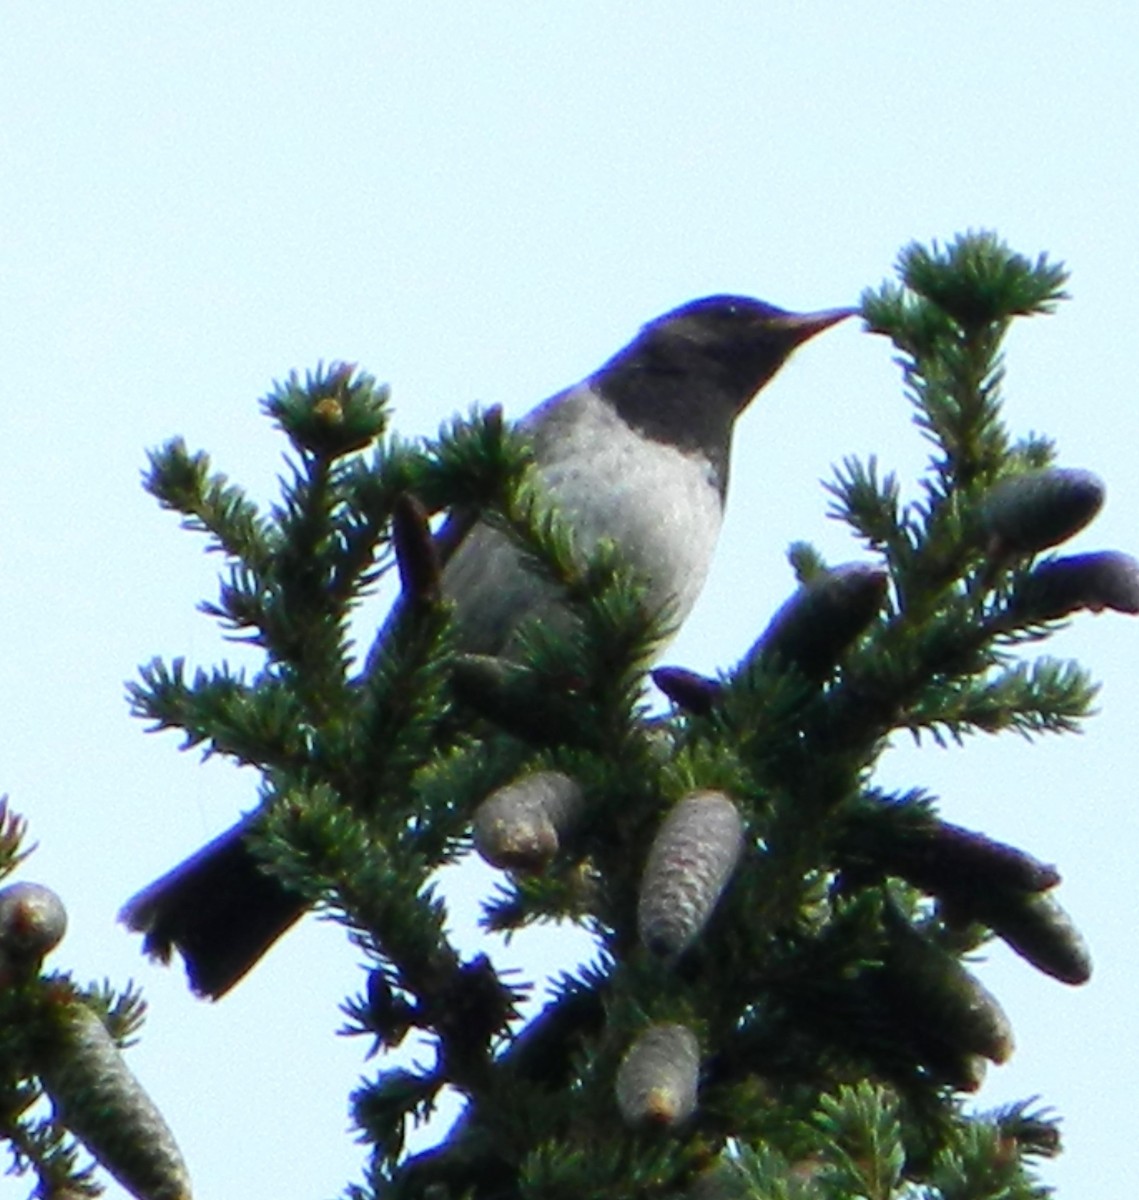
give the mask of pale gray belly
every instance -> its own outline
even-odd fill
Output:
[[[612,539],[629,565],[647,585],[646,603],[654,610],[667,609],[674,628],[688,615],[705,581],[721,523],[721,500],[704,461],[667,446],[640,438],[605,408],[592,414],[603,422],[604,437],[590,436],[587,446],[571,429],[559,429],[554,457],[548,444],[541,444],[547,461],[537,467],[538,477],[566,520],[573,526],[578,547],[587,553],[602,539]],[[483,525],[475,525],[449,562],[444,574],[444,593],[455,602],[461,645],[470,653],[510,653],[512,638],[521,624],[530,620],[556,621],[564,618],[556,591],[526,568],[507,539]]]

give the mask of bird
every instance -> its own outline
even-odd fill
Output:
[[[529,445],[536,481],[568,525],[583,553],[607,538],[644,585],[648,610],[669,613],[673,633],[689,614],[706,579],[719,533],[727,494],[732,436],[736,420],[800,345],[858,311],[847,307],[798,314],[747,296],[719,294],[689,302],[645,324],[630,343],[581,381],[538,405],[515,426]],[[304,900],[262,869],[245,838],[259,816],[255,810],[129,900],[119,917],[130,930],[144,934],[143,952],[166,963],[179,950],[194,993],[217,1000],[235,986],[306,909]],[[464,653],[517,658],[522,631],[528,622],[568,619],[554,587],[531,572],[504,535],[475,520],[447,558],[441,577],[442,594],[452,602],[457,648]]]

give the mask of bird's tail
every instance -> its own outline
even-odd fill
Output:
[[[303,900],[265,872],[244,839],[256,814],[249,815],[128,901],[118,916],[131,930],[145,934],[144,951],[152,957],[168,963],[175,949],[183,956],[192,991],[215,1000],[225,994],[254,966],[276,940],[301,917],[305,907]]]

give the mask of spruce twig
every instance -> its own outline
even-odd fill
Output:
[[[1002,936],[1036,967],[1074,984],[1090,970],[1085,947],[1052,896],[1059,872],[1022,851],[945,822],[924,792],[885,796],[873,782],[879,755],[897,732],[958,741],[978,732],[1068,733],[1090,714],[1096,687],[1080,665],[1027,654],[1081,608],[1139,609],[1139,566],[1118,551],[1060,558],[1050,553],[1096,515],[1104,486],[1086,472],[1054,466],[1058,450],[1042,438],[1017,438],[1003,421],[1004,337],[1015,319],[1050,312],[1063,297],[1064,268],[1012,253],[990,233],[902,252],[898,280],[862,297],[866,323],[893,343],[916,426],[931,452],[912,497],[876,459],[845,459],[829,485],[830,511],[866,548],[865,561],[832,568],[805,542],[789,553],[801,588],[735,668],[712,679],[670,667],[655,676],[680,709],[654,718],[643,702],[644,670],[671,617],[643,611],[643,590],[607,545],[582,558],[568,524],[531,482],[527,445],[493,412],[450,424],[430,443],[385,442],[385,392],[342,366],[279,386],[265,406],[293,447],[282,501],[266,513],[179,444],[155,453],[152,491],[230,560],[213,617],[264,651],[265,666],[250,676],[154,662],[131,689],[135,712],[197,745],[263,771],[263,810],[251,836],[268,869],[346,925],[367,961],[369,988],[347,1006],[351,1031],[391,1047],[413,1027],[428,1035],[435,1058],[415,1069],[382,1069],[353,1092],[353,1114],[373,1156],[354,1198],[763,1195],[802,1197],[1040,1197],[1032,1166],[1054,1127],[1021,1111],[970,1114],[960,1095],[978,1087],[983,1055],[998,1064],[1011,1053],[1012,1033],[997,1003],[959,961],[989,935]],[[450,939],[434,871],[467,850],[476,812],[480,849],[509,872],[484,906],[484,927],[508,932],[542,920],[576,920],[599,939],[599,961],[560,982],[543,1012],[521,1025],[518,1006],[532,981],[506,980],[485,956],[464,959]],[[509,540],[535,575],[560,593],[573,620],[522,629],[508,660],[456,655],[444,600],[447,558],[477,518]],[[667,846],[669,888],[642,890],[660,874],[649,850],[685,797],[713,794],[732,810],[730,824],[701,826]],[[348,621],[358,600],[396,563],[404,594],[360,660],[354,659]],[[685,1071],[614,1086],[642,1030],[671,1030]],[[406,1157],[407,1124],[425,1118],[448,1083],[467,1096],[465,1116],[436,1149]],[[573,817],[518,805],[519,780],[568,780]],[[696,919],[678,922],[696,889]],[[434,535],[428,518],[450,511]]]

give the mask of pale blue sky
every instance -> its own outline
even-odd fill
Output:
[[[1131,3],[955,3],[451,4],[73,3],[7,5],[0,26],[0,431],[6,453],[0,479],[0,692],[7,717],[0,780],[42,844],[27,873],[64,893],[73,927],[55,959],[86,977],[143,982],[152,1016],[131,1062],[171,1119],[202,1197],[330,1196],[359,1171],[360,1153],[346,1134],[345,1096],[363,1069],[361,1044],[333,1037],[339,1001],[360,979],[336,929],[309,921],[223,1004],[193,1002],[178,972],[149,967],[113,917],[123,898],[229,822],[254,796],[252,775],[176,753],[175,737],[146,737],[122,704],[122,682],[154,653],[208,664],[233,653],[193,606],[212,591],[217,564],[138,488],[145,449],[179,433],[262,499],[272,495],[281,446],[255,404],[273,378],[335,358],[353,361],[392,383],[400,430],[425,433],[471,402],[501,402],[512,416],[595,367],[649,317],[704,292],[736,290],[801,309],[848,303],[885,276],[902,244],[989,226],[1026,254],[1045,251],[1071,266],[1073,302],[1010,339],[1007,421],[1057,438],[1065,464],[1095,469],[1108,483],[1107,509],[1075,545],[1139,550],[1134,358],[1139,12]],[[1088,735],[1028,746],[1012,737],[890,755],[884,781],[938,791],[946,817],[1021,844],[1063,870],[1061,898],[1092,942],[1097,974],[1086,989],[1065,989],[999,949],[979,971],[1010,1012],[1020,1045],[1011,1064],[992,1071],[981,1100],[991,1104],[1039,1093],[1064,1114],[1067,1152],[1046,1174],[1063,1195],[1131,1196],[1126,1147],[1139,1049],[1134,927],[1139,623],[1110,615],[1079,620],[1054,651],[1079,655],[1106,684]],[[729,516],[711,583],[668,661],[708,671],[736,660],[790,588],[785,545],[807,536],[837,561],[859,553],[842,528],[826,520],[821,480],[844,454],[874,452],[909,480],[924,460],[886,345],[849,324],[810,345],[744,419],[737,435]],[[546,933],[525,952],[549,968],[569,964],[576,941]],[[23,1195],[21,1184],[0,1178],[0,1197]]]

